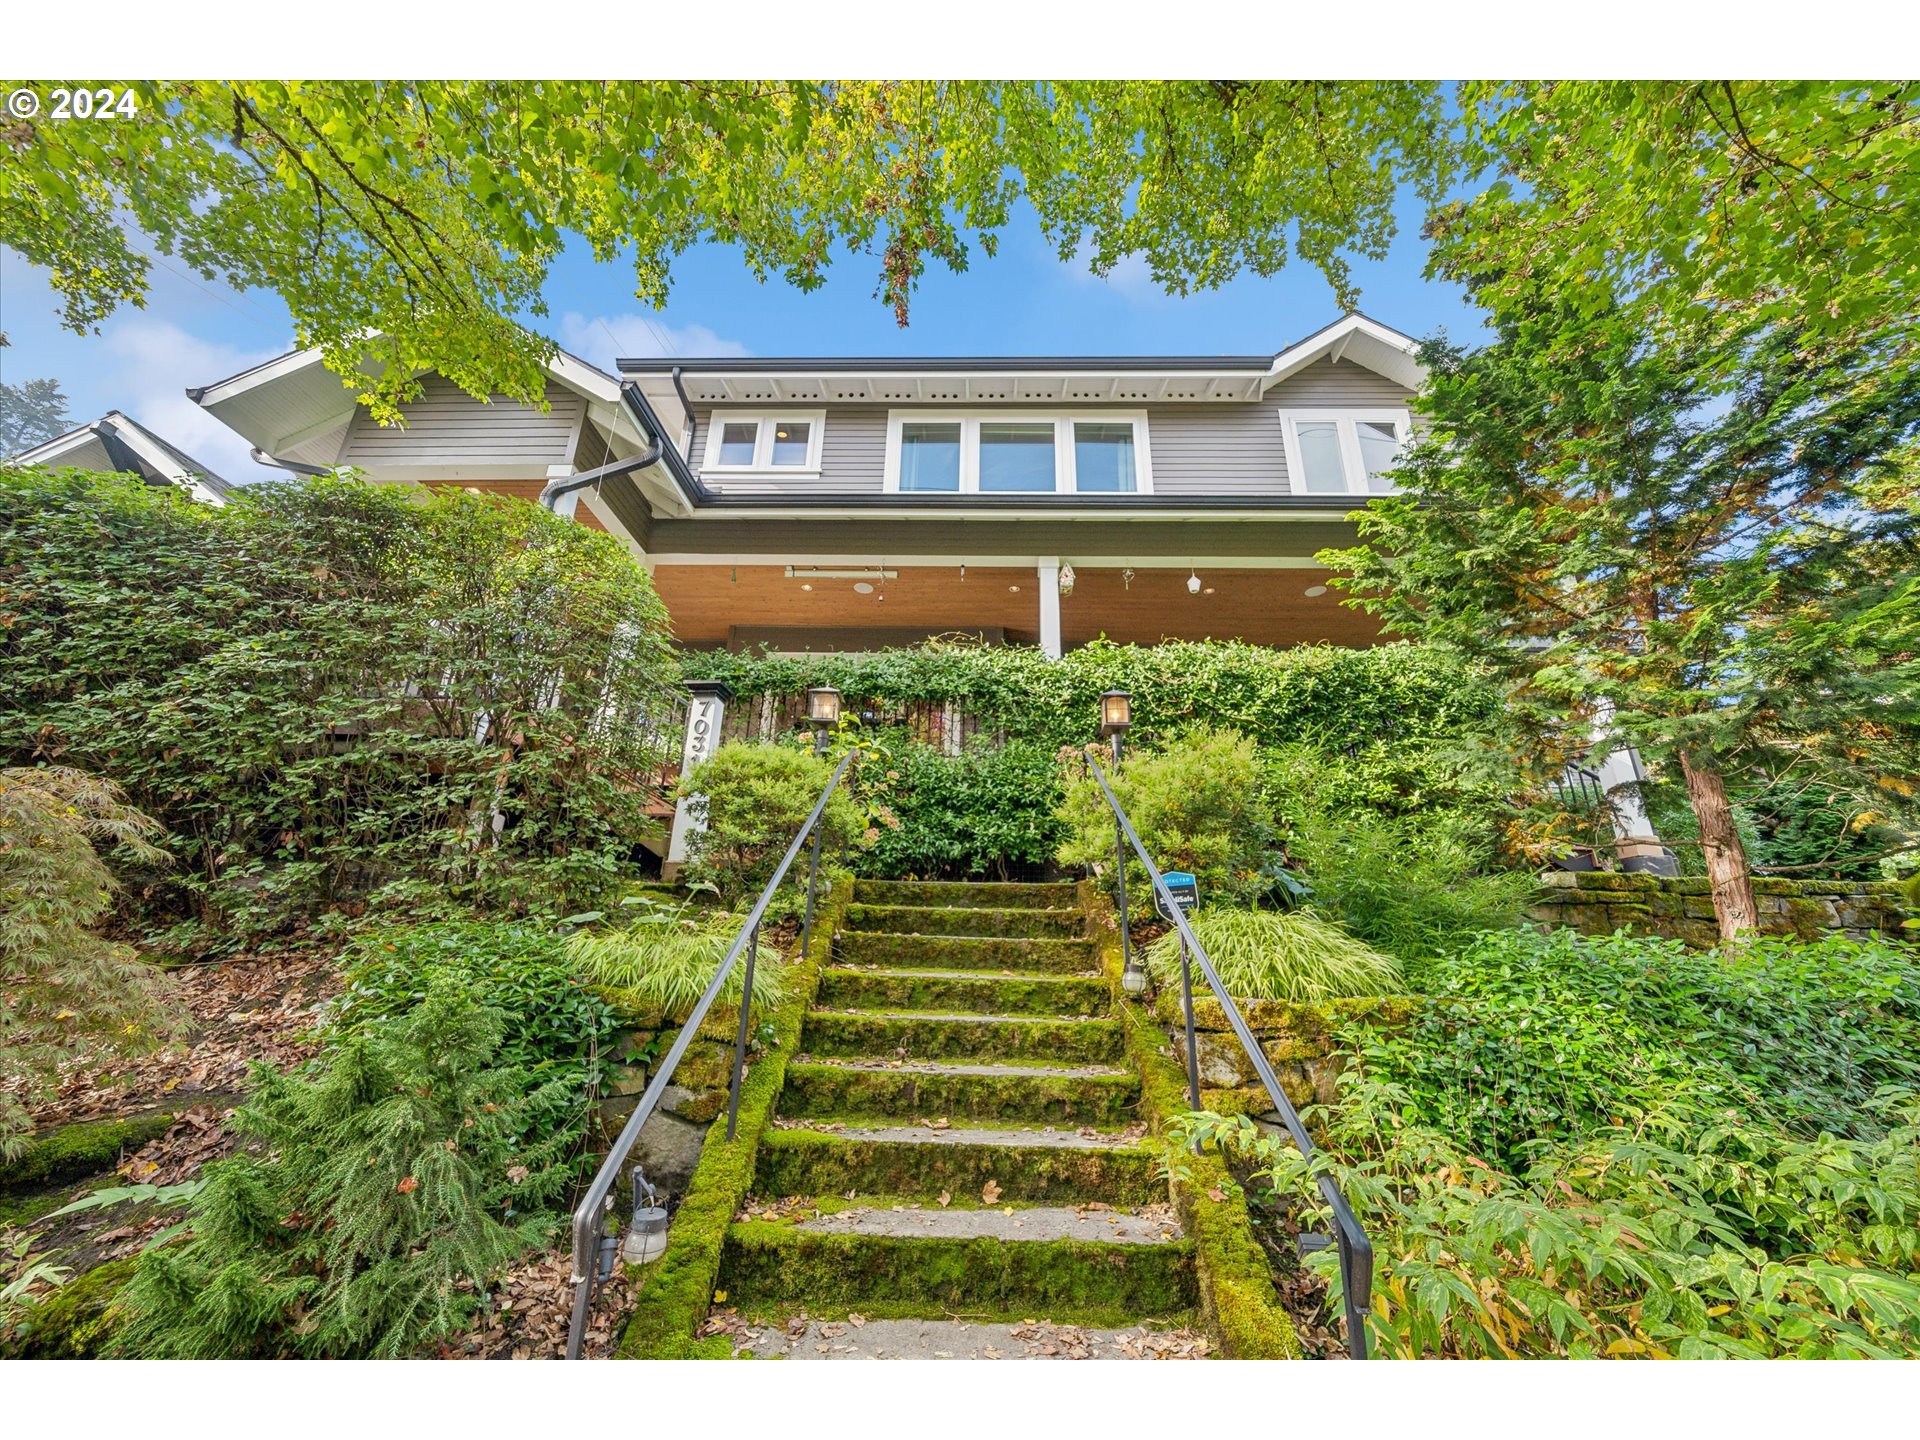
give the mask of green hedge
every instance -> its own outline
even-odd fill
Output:
[[[791,695],[817,684],[833,684],[850,700],[925,701],[960,699],[985,728],[1055,748],[1098,738],[1097,698],[1115,687],[1132,693],[1136,742],[1152,742],[1199,723],[1238,730],[1265,747],[1300,742],[1331,750],[1383,741],[1426,746],[1487,726],[1499,712],[1498,695],[1459,660],[1435,649],[1399,643],[1358,650],[1312,645],[1280,650],[1234,642],[1170,642],[1148,647],[1116,644],[1102,639],[1052,661],[1033,648],[933,645],[860,654],[799,657],[708,652],[687,659],[688,674],[725,681],[742,697],[770,691]]]
[[[7,577],[0,635],[0,764],[70,764],[110,778],[168,829],[176,865],[141,878],[161,897],[185,898],[199,918],[263,929],[337,903],[363,900],[579,908],[607,891],[647,821],[647,793],[633,783],[662,758],[656,730],[680,692],[665,612],[646,575],[613,538],[506,497],[316,480],[257,485],[218,508],[120,476],[0,468],[0,575]]]

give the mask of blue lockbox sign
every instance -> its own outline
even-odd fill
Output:
[[[1196,877],[1192,873],[1175,871],[1161,873],[1166,889],[1183,912],[1190,913],[1197,908],[1198,896]],[[1155,895],[1156,910],[1165,918],[1172,920],[1172,916],[1167,909],[1167,902],[1163,893],[1156,888]]]

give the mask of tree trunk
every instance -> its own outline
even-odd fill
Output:
[[[1684,752],[1680,758],[1691,805],[1696,817],[1710,883],[1717,922],[1723,942],[1735,940],[1742,931],[1758,933],[1760,924],[1749,866],[1721,775],[1708,755]]]

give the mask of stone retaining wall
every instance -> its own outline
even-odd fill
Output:
[[[1541,875],[1541,888],[1529,912],[1538,921],[1596,936],[1624,928],[1707,948],[1719,942],[1708,880],[1616,872],[1547,872]],[[1914,932],[1901,930],[1909,912],[1899,886],[1892,883],[1857,883],[1758,877],[1753,882],[1764,934],[1814,939],[1837,931],[1857,940],[1872,937],[1911,938]]]

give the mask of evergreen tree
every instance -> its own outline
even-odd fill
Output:
[[[1920,775],[1920,506],[1915,505],[1915,436],[1920,433],[1920,379],[1896,342],[1805,345],[1796,327],[1713,322],[1649,332],[1618,309],[1588,315],[1537,297],[1526,307],[1509,306],[1495,343],[1476,353],[1430,344],[1425,434],[1399,473],[1402,493],[1373,500],[1360,519],[1363,546],[1323,557],[1350,572],[1340,583],[1397,631],[1454,645],[1497,666],[1509,679],[1514,712],[1545,770],[1591,736],[1600,702],[1611,703],[1613,743],[1635,743],[1654,771],[1680,777],[1696,817],[1722,935],[1758,928],[1758,915],[1729,787],[1760,805],[1773,785],[1819,782],[1880,818],[1911,816]]]

